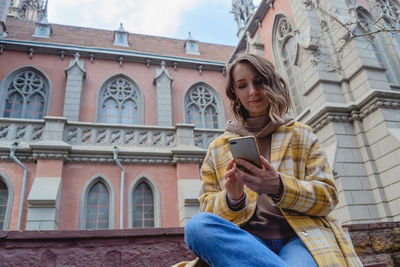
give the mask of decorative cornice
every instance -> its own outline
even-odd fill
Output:
[[[341,107],[335,106],[326,106],[314,114],[314,116],[306,123],[312,127],[314,132],[317,132],[323,128],[328,124],[332,122],[351,122],[355,120],[361,121],[369,115],[375,111],[380,108],[387,109],[400,109],[400,94],[396,92],[386,91],[375,91],[360,101],[359,103]]]
[[[167,65],[174,66],[176,62],[181,67],[192,68],[196,68],[200,65],[202,65],[203,69],[220,71],[221,67],[225,67],[226,62],[208,60],[165,55],[117,49],[111,49],[96,47],[89,47],[74,45],[70,45],[49,43],[30,41],[25,41],[6,39],[0,39],[0,45],[7,45],[7,50],[24,51],[30,48],[34,49],[36,54],[40,53],[60,55],[60,50],[64,50],[66,55],[72,56],[78,52],[82,58],[93,58],[92,55],[96,55],[96,59],[102,59],[115,60],[115,58],[123,57],[125,62],[148,63],[148,59],[153,64],[161,64],[162,61],[165,61]]]
[[[174,162],[179,163],[202,163],[204,159],[205,155],[203,156],[189,157],[179,156],[175,155],[174,158]]]
[[[67,162],[80,163],[104,163],[115,164],[114,159],[111,157],[104,156],[78,155],[70,155],[72,156],[67,156],[66,160]],[[174,164],[173,160],[170,158],[121,158],[120,161],[123,164],[145,164],[149,165],[160,164],[167,165]]]
[[[32,153],[32,157],[34,160],[39,159],[63,159],[63,160],[67,159],[67,154],[65,153],[47,153],[43,152],[41,153]]]

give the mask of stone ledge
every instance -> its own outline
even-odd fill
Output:
[[[144,266],[170,266],[180,261],[194,259],[195,257],[187,247],[184,241],[184,228],[180,227],[173,228],[157,228],[114,230],[71,230],[49,231],[0,231],[0,265],[4,263],[7,267],[26,266],[37,266],[45,261],[49,266],[104,266],[107,262],[107,266],[123,266],[127,265]],[[349,230],[355,249],[361,260],[367,267],[400,266],[400,222],[383,223],[348,225],[343,226]]]

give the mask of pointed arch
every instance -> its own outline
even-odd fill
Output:
[[[80,229],[99,229],[98,227],[93,228],[88,226],[88,220],[91,220],[88,215],[90,211],[89,208],[91,208],[94,212],[92,215],[98,216],[93,220],[97,221],[95,225],[100,226],[105,225],[105,223],[101,224],[98,224],[99,216],[102,216],[101,220],[105,220],[105,215],[106,210],[102,209],[105,205],[109,206],[107,210],[108,214],[106,217],[108,219],[108,223],[107,227],[100,229],[113,229],[115,228],[115,191],[113,186],[110,180],[106,176],[99,174],[90,178],[85,185],[82,192],[81,197],[80,220]],[[92,193],[98,194],[91,197]],[[103,197],[107,194],[108,198]],[[98,211],[103,212],[99,215]],[[91,204],[90,201],[94,201]]]
[[[292,102],[294,114],[298,116],[307,109],[307,105],[304,96],[304,83],[298,63],[299,62],[300,48],[298,43],[296,40],[293,25],[289,17],[283,14],[276,14],[274,21],[272,35],[272,46],[275,63],[278,71],[286,80],[288,84]]]
[[[14,191],[12,182],[8,177],[6,174],[1,171],[0,172],[0,230],[8,230],[9,226],[11,212],[13,203],[14,195]]]
[[[142,91],[136,82],[125,74],[116,74],[105,80],[98,91],[97,102],[96,121],[104,123],[133,124],[144,124],[144,108]]]
[[[34,119],[41,119],[48,114],[51,96],[51,85],[50,81],[43,71],[33,66],[25,66],[15,70],[6,76],[0,84],[0,116],[4,117]]]
[[[385,38],[389,37],[387,33],[377,33],[371,36],[366,35],[363,39],[370,45],[369,49],[371,49],[375,55],[377,61],[380,67],[385,70],[385,75],[389,83],[393,84],[400,85],[400,81],[399,72],[400,65],[397,60],[399,57],[397,50],[395,51],[392,50],[392,45],[388,44],[399,39],[393,39],[388,42],[385,42]],[[375,31],[375,20],[372,14],[367,10],[359,5],[356,10],[357,15],[360,21],[356,30],[360,33],[366,33]],[[400,45],[400,41],[398,44]]]
[[[213,87],[208,84],[204,82],[197,82],[188,88],[188,89],[184,95],[184,105],[185,123],[195,124],[196,127],[201,128],[224,128],[225,124],[225,116],[223,103],[221,98],[219,94]]]
[[[136,228],[135,223],[133,217],[139,217],[139,215],[142,215],[142,219],[136,220],[145,227],[161,227],[161,209],[160,192],[157,183],[149,176],[145,174],[141,174],[135,178],[129,187],[128,200],[128,228]],[[133,212],[135,207],[144,207],[146,203],[148,205],[152,202],[152,211],[153,215],[152,218],[145,217],[145,210],[137,212]],[[145,219],[152,219],[153,223],[152,226],[145,226]],[[140,193],[147,198],[135,198],[135,193]],[[146,220],[149,222],[152,220]],[[151,210],[149,207],[149,211]],[[142,223],[139,222],[142,221]]]

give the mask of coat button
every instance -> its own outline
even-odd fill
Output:
[[[305,232],[301,232],[301,234],[307,237],[308,235],[309,237],[308,233]]]

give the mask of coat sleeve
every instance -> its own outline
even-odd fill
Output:
[[[238,211],[231,210],[228,205],[226,199],[226,191],[224,187],[224,176],[228,159],[221,154],[228,153],[220,146],[212,143],[209,148],[201,169],[201,179],[200,204],[200,212],[208,212],[213,213],[227,220],[239,225],[246,221],[252,211],[252,205],[248,205],[248,201],[246,199],[246,204],[244,208]],[[215,149],[217,145],[219,148]]]
[[[291,210],[312,216],[326,216],[334,209],[338,202],[337,193],[333,178],[333,174],[331,168],[328,163],[325,154],[316,137],[311,131],[311,129],[306,128],[306,132],[300,135],[307,138],[303,141],[302,148],[293,147],[292,157],[293,161],[298,161],[295,164],[299,162],[304,162],[303,166],[300,165],[298,168],[303,170],[295,172],[300,177],[294,177],[280,173],[283,185],[283,193],[281,198],[276,205],[281,208]]]

